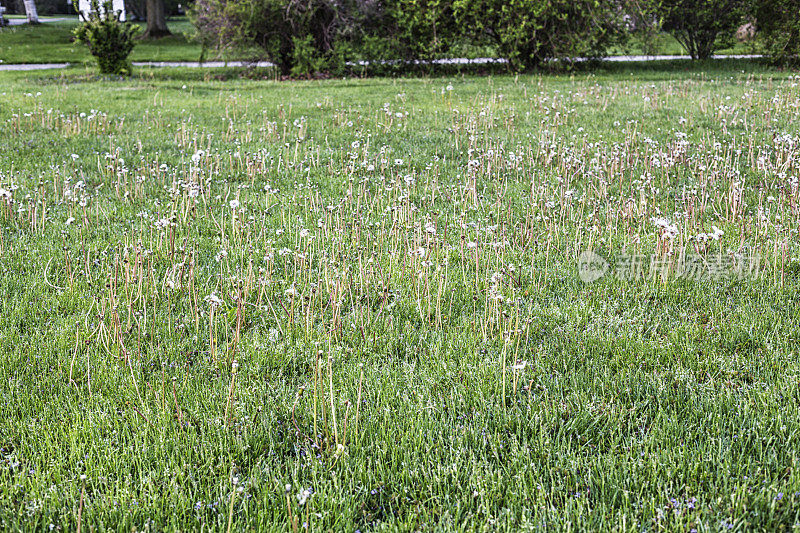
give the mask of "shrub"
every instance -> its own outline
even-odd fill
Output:
[[[347,63],[362,59],[372,62],[371,70],[385,72],[405,69],[416,64],[417,60],[427,61],[446,56],[457,34],[451,0],[197,0],[191,15],[201,41],[214,48],[260,49],[265,58],[275,63],[284,75],[307,75],[324,69],[340,73],[358,68]]]
[[[456,26],[452,3],[448,0],[392,0],[383,3],[387,18],[391,23],[392,36],[398,45],[396,49],[396,58],[407,60],[423,60],[427,61],[443,57],[448,53],[458,32]]]
[[[618,3],[612,0],[455,0],[454,9],[457,23],[479,42],[486,40],[496,45],[501,56],[508,60],[513,70],[522,70],[549,64],[553,65],[552,60],[560,59],[559,66],[569,66],[574,58],[597,58],[606,55],[607,48],[622,38],[622,13],[618,8]]]
[[[286,75],[305,75],[324,70],[342,73],[356,68],[357,60],[369,60],[371,72],[394,72],[420,68],[430,68],[432,60],[450,56],[455,46],[467,44],[473,50],[488,46],[498,51],[517,70],[539,66],[545,63],[567,65],[573,57],[596,58],[604,55],[609,46],[622,39],[624,0],[267,0],[197,0],[191,17],[203,42],[217,49],[256,47]],[[557,63],[550,63],[554,59],[563,59]]]
[[[634,38],[638,41],[642,48],[643,53],[649,55],[657,55],[659,52],[659,38],[661,31],[660,22],[658,18],[658,0],[624,0],[621,5],[625,12],[626,30],[630,37]]]
[[[353,13],[348,31],[337,43],[337,48],[347,48],[351,55],[350,60],[356,59],[370,62],[369,70],[373,73],[394,73],[420,69],[428,70],[432,67],[431,60],[448,56],[454,41],[458,36],[451,0],[386,0],[379,2],[372,0],[359,0],[353,4]]]
[[[295,76],[302,76],[320,72],[328,68],[330,61],[328,57],[324,56],[320,57],[318,50],[311,35],[307,35],[304,37],[293,37],[292,47],[293,47],[291,74]]]
[[[120,22],[120,12],[114,12],[111,1],[105,1],[101,7],[96,0],[92,0],[88,19],[81,23],[74,31],[76,41],[88,45],[90,53],[97,59],[99,69],[102,74],[118,75],[131,75],[131,66],[127,59],[135,44],[134,39],[140,28],[127,22]]]
[[[732,43],[736,28],[740,25],[744,18],[748,4],[746,0],[661,0],[658,10],[662,21],[662,28],[672,34],[690,55],[694,59],[705,59],[711,56],[716,48]]]
[[[197,0],[191,14],[200,38],[218,49],[233,47],[240,48],[258,47],[267,59],[275,63],[283,75],[313,74],[315,69],[321,69],[330,58],[335,42],[348,26],[348,19],[353,13],[350,5],[336,0]]]
[[[755,15],[757,22],[757,29],[765,45],[767,52],[776,63],[795,65],[800,65],[800,0],[762,0],[756,4]]]

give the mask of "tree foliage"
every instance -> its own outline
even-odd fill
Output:
[[[767,51],[775,62],[785,64],[800,65],[800,0],[760,0],[756,5],[754,14],[757,22],[757,27]]]
[[[604,56],[609,46],[622,37],[622,13],[618,8],[618,3],[610,0],[455,0],[455,11],[459,24],[475,39],[485,39],[497,46],[501,56],[508,60],[514,71],[540,66],[554,59],[561,59],[567,63],[576,58],[592,59]]]
[[[660,30],[669,31],[695,60],[708,58],[721,46],[733,43],[736,27],[755,16],[771,53],[782,60],[796,61],[800,44],[800,0],[197,0],[192,16],[203,40],[216,48],[254,47],[276,64],[283,75],[308,75],[322,70],[342,72],[365,60],[381,70],[407,70],[431,65],[431,61],[458,53],[466,48],[486,52],[507,60],[510,68],[515,71],[544,67],[568,67],[576,61],[600,58],[631,34],[637,33],[652,53]]]
[[[663,29],[671,33],[686,50],[693,59],[708,59],[720,45],[732,43],[735,30],[744,19],[749,4],[747,0],[660,0],[657,7]]]
[[[447,55],[457,37],[458,32],[453,10],[453,3],[449,0],[390,0],[383,4],[390,27],[388,32],[397,44],[395,48],[404,60],[430,60],[440,58]]]
[[[346,0],[197,0],[192,11],[192,18],[201,36],[217,48],[258,46],[270,61],[274,62],[285,76],[324,62],[330,56],[339,35],[343,33],[354,11]]]

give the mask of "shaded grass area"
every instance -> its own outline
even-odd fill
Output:
[[[77,24],[77,19],[73,20],[43,23],[37,26],[11,26],[0,29],[0,60],[7,64],[20,63],[39,63],[62,62],[94,64],[94,60],[88,52],[86,47],[72,42],[72,30]],[[202,50],[200,45],[189,40],[186,36],[192,32],[191,24],[185,19],[169,20],[168,26],[174,35],[156,40],[142,40],[134,49],[130,57],[134,61],[197,61],[201,56]]]
[[[663,32],[654,36],[652,43],[645,43],[640,35],[633,35],[628,41],[621,46],[615,46],[608,52],[612,55],[652,55],[652,53],[667,55],[686,55],[687,53],[677,40],[668,33]],[[761,42],[757,39],[749,42],[741,42],[735,41],[731,44],[726,44],[715,51],[715,54],[724,55],[742,55],[757,54],[762,52]]]
[[[696,78],[703,81],[712,76],[723,76],[733,71],[743,72],[756,76],[768,75],[776,71],[765,59],[713,59],[704,61],[693,61],[677,60],[629,62],[608,62],[577,64],[569,75],[584,76],[599,80],[618,81],[625,79],[668,81],[676,77]],[[262,81],[275,82],[282,81],[276,69],[258,67],[182,68],[136,67],[132,79],[147,82],[163,81],[167,83],[192,82]],[[477,77],[508,76],[505,64],[481,65],[437,65],[424,72],[409,72],[394,76],[398,81],[423,79],[430,83],[452,76],[459,77]],[[34,85],[77,84],[123,80],[99,76],[91,64],[52,72],[43,72],[29,81]],[[340,82],[346,84],[355,80],[367,83],[365,79],[377,75],[375,71],[364,68],[348,77],[341,78]],[[30,73],[9,71],[4,73],[7,79],[29,79]],[[559,75],[557,71],[539,71],[534,77],[550,78]],[[310,80],[282,80],[290,82],[327,83],[331,80],[324,78]]]
[[[797,167],[798,79],[753,62],[610,66],[592,74],[286,81],[243,78],[240,71],[145,70],[128,80],[100,79],[72,68],[63,75],[17,73],[0,75],[0,245],[0,443],[0,524],[10,530],[77,529],[79,510],[83,529],[260,530],[307,530],[774,530],[797,527],[800,492],[797,470],[800,332]],[[577,279],[577,255],[589,246],[608,258],[628,253],[658,254],[679,243],[688,246],[715,225],[725,234],[700,248],[707,259],[742,251],[746,245],[764,256],[762,279],[623,280],[607,277],[588,285]],[[651,220],[657,216],[681,226],[672,245]]]

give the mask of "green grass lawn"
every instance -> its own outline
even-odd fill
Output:
[[[37,63],[64,62],[94,64],[94,60],[89,53],[87,47],[72,42],[72,30],[77,24],[77,17],[65,17],[71,20],[44,23],[37,26],[11,26],[0,29],[0,60],[7,64],[20,63]],[[202,50],[200,45],[191,41],[186,37],[192,33],[192,24],[186,18],[178,18],[167,23],[174,36],[156,40],[141,40],[130,56],[132,61],[196,61],[200,58]]]
[[[608,530],[631,531],[779,531],[799,524],[800,280],[799,77],[743,61],[725,61],[698,65],[616,66],[590,74],[278,82],[238,79],[233,71],[141,70],[130,80],[102,80],[75,68],[60,74],[0,73],[0,482],[0,527],[7,530],[431,531]],[[589,284],[578,278],[579,255],[587,249],[612,262],[605,276]],[[760,276],[712,277],[709,268],[752,259]],[[648,257],[643,277],[622,279],[625,255]],[[683,253],[700,260],[701,269],[676,279]]]
[[[687,55],[686,51],[675,38],[669,34],[664,32],[657,35],[652,46],[657,54],[666,55]],[[725,45],[714,52],[718,55],[745,55],[762,53],[761,43],[757,40],[748,43],[735,42],[731,45]],[[622,46],[614,46],[609,52],[610,55],[648,55],[648,49],[645,44],[638,35],[634,35]]]

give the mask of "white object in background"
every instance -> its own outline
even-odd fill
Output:
[[[91,11],[91,4],[90,0],[79,0],[78,5],[78,10],[82,19],[87,19],[90,11]],[[112,0],[112,10],[121,14],[120,18],[121,22],[126,20],[126,15],[124,3],[124,0]],[[99,10],[103,11],[103,0],[98,0]]]
[[[38,24],[38,14],[34,0],[23,0],[24,7],[26,12],[27,20],[28,24]]]

